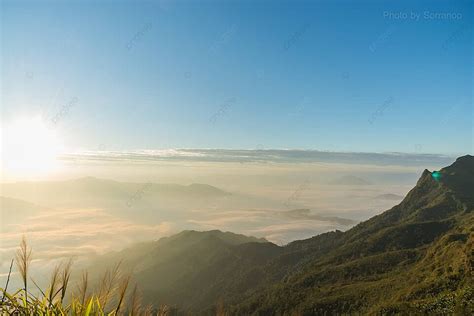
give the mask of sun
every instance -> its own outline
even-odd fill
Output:
[[[57,166],[57,162],[61,147],[54,126],[47,126],[39,116],[34,118],[24,118],[16,120],[2,127],[0,148],[2,172],[17,175],[25,175],[32,176],[49,172],[54,170]]]

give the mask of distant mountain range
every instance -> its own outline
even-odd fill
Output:
[[[47,209],[46,208],[21,200],[0,196],[0,225],[1,231],[8,231],[8,225],[20,223],[30,216],[36,215],[39,211]]]
[[[395,194],[388,193],[390,194],[382,194],[375,197],[375,199],[384,200],[390,200],[399,201],[403,199],[403,196]]]
[[[92,266],[106,266],[122,258],[124,266],[134,271],[134,277],[142,289],[145,301],[157,304],[163,303],[175,306],[184,313],[199,314],[215,314],[216,306],[222,305],[228,315],[310,315],[365,314],[447,314],[470,315],[474,314],[474,156],[465,156],[457,159],[455,163],[437,172],[424,171],[416,185],[398,205],[344,232],[334,231],[279,247],[262,239],[217,231],[200,232],[186,231],[174,236],[143,244],[101,258]],[[295,210],[293,216],[309,216],[307,211]]]
[[[2,195],[45,205],[66,203],[69,202],[76,206],[93,201],[105,201],[108,203],[117,201],[123,204],[144,198],[177,199],[186,199],[191,200],[231,195],[229,193],[210,185],[196,183],[188,185],[153,183],[141,183],[121,182],[91,177],[85,177],[77,179],[62,181],[4,183],[0,185]]]
[[[330,181],[329,184],[336,185],[370,185],[373,184],[369,181],[365,179],[355,176],[350,175],[346,175],[334,180]]]

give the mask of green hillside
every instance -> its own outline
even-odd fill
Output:
[[[151,303],[177,306],[181,311],[196,314],[215,314],[216,304],[223,304],[228,315],[315,315],[352,313],[377,314],[455,313],[468,315],[474,313],[474,290],[472,272],[474,264],[474,156],[465,156],[457,159],[454,164],[435,173],[425,170],[416,185],[399,205],[354,227],[346,232],[334,231],[291,243],[283,247],[256,238],[217,231],[203,232],[186,231],[174,236],[138,246],[104,258],[100,265],[122,258],[125,265],[134,271],[134,276],[143,291],[145,300]]]
[[[287,314],[293,310],[304,315],[360,312],[374,314],[383,313],[446,313],[471,314],[474,310],[474,285],[472,275],[474,264],[474,203],[474,156],[460,157],[453,165],[441,170],[437,179],[426,169],[417,184],[399,205],[358,225],[345,233],[333,234],[333,247],[305,262],[297,269],[290,271],[287,277],[268,288],[257,292],[244,300],[233,305],[232,310],[235,314]],[[307,245],[317,246],[320,242],[315,240]]]

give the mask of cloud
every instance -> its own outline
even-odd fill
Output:
[[[281,223],[267,226],[254,230],[255,233],[282,233],[292,231],[300,231],[304,229],[309,229],[313,231],[317,228],[325,227],[334,225],[329,225],[325,222],[319,222],[311,220],[298,220],[288,223]]]
[[[131,221],[117,217],[100,209],[79,209],[75,210],[66,210],[54,211],[31,217],[21,224],[10,225],[15,229],[0,232],[2,260],[12,257],[22,235],[26,236],[34,250],[35,258],[42,260],[46,259],[76,256],[88,256],[102,253],[130,245],[135,242],[156,239],[173,232],[173,224],[165,221],[155,224],[138,224]]]
[[[297,209],[286,211],[263,209],[257,209],[255,210],[237,210],[222,212],[209,212],[203,211],[194,213],[200,217],[187,220],[188,223],[195,225],[194,229],[206,230],[211,229],[217,229],[235,231],[249,235],[253,235],[259,237],[264,237],[269,240],[281,244],[285,244],[295,239],[309,237],[330,230],[337,229],[346,230],[357,222],[351,219],[334,216],[329,216],[318,214],[314,214],[308,209]]]
[[[264,149],[242,150],[212,149],[170,149],[166,150],[147,150],[125,151],[87,151],[72,153],[61,157],[66,160],[133,161],[185,161],[208,162],[239,162],[243,163],[254,162],[274,162],[297,163],[305,162],[309,163],[313,162],[336,163],[380,165],[423,166],[437,165],[441,166],[450,164],[455,160],[455,156],[449,156],[436,154],[396,153],[366,153],[334,152],[311,150],[282,150]]]
[[[329,222],[310,220],[295,220],[290,222],[282,222],[275,224],[273,224],[255,229],[248,232],[249,234],[257,236],[265,236],[266,239],[277,244],[282,245],[286,244],[291,241],[297,239],[302,239],[311,237],[320,233],[338,229],[343,230],[348,227]]]

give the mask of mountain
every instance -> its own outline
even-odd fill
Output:
[[[375,197],[374,198],[374,199],[381,200],[388,200],[399,201],[403,199],[404,197],[400,195],[388,193],[389,194],[382,194]]]
[[[451,166],[432,172],[425,170],[416,185],[398,205],[344,232],[339,231],[329,232],[304,240],[296,241],[282,247],[263,240],[218,231],[204,232],[184,232],[174,236],[129,249],[105,259],[102,264],[109,263],[122,257],[125,265],[134,271],[134,276],[143,291],[145,301],[157,304],[164,303],[174,305],[184,312],[195,314],[215,314],[216,303],[223,304],[228,315],[322,315],[345,314],[448,314],[471,315],[474,311],[474,282],[472,273],[474,268],[474,156],[465,156],[457,159]],[[294,216],[308,216],[308,211],[297,210],[290,214]]]
[[[227,196],[230,194],[215,187],[204,184],[194,184],[186,185],[154,183],[139,183],[121,182],[91,177],[85,177],[83,178],[63,181],[45,182],[28,182],[6,183],[1,184],[0,188],[3,195],[14,198],[21,199],[45,205],[72,205],[76,206],[91,205],[95,207],[102,203],[111,204],[116,203],[123,205],[134,203],[140,200],[152,200],[156,199],[163,200],[192,200]]]
[[[329,184],[334,185],[370,185],[373,184],[369,181],[365,179],[355,176],[349,175],[347,175],[333,180],[329,182]]]
[[[158,241],[139,244],[132,248],[116,253],[109,254],[98,259],[92,264],[92,275],[96,278],[104,271],[94,269],[93,267],[106,267],[119,261],[124,270],[133,271],[135,279],[140,285],[145,301],[157,304],[164,302],[170,305],[177,305],[182,308],[196,309],[201,310],[213,305],[221,295],[234,297],[240,293],[233,290],[242,284],[242,288],[250,288],[257,284],[259,280],[244,280],[239,277],[248,273],[279,253],[279,247],[263,239],[215,230],[206,232],[190,231],[184,231],[174,236],[162,238]],[[233,285],[233,289],[228,289],[222,281]]]
[[[356,223],[356,221],[350,219],[334,216],[326,216],[318,214],[312,214],[309,209],[293,209],[291,210],[281,212],[288,218],[292,219],[311,220],[323,221],[330,222],[343,225],[352,225]]]
[[[261,314],[297,311],[303,314],[319,314],[361,313],[365,314],[394,313],[436,313],[457,312],[461,314],[472,313],[474,306],[473,270],[474,266],[474,156],[459,157],[452,165],[437,172],[424,171],[419,181],[400,204],[385,212],[366,221],[343,233],[334,234],[329,238],[333,246],[323,253],[313,253],[309,259],[303,259],[297,269],[272,286],[256,292],[240,302],[234,304],[232,311],[237,314]],[[308,247],[319,247],[325,245],[316,239],[301,242]]]
[[[16,199],[0,196],[0,231],[5,232],[11,228],[8,226],[21,223],[28,217],[36,215],[41,211],[48,209],[22,200]],[[18,227],[13,226],[15,230]]]

